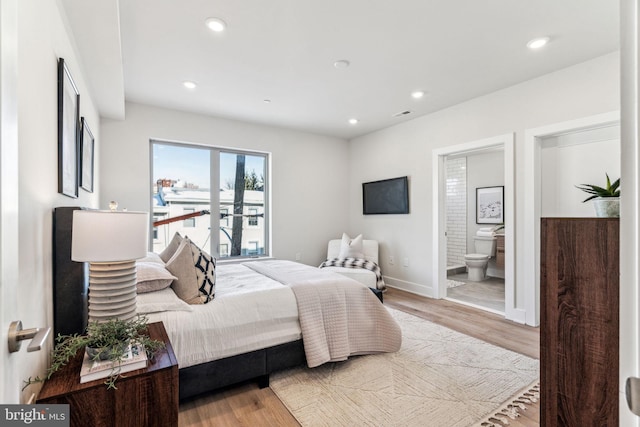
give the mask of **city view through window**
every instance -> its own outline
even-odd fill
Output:
[[[175,232],[188,237],[198,246],[218,258],[257,256],[266,255],[268,247],[265,221],[269,220],[265,214],[267,154],[224,151],[215,148],[157,142],[152,141],[153,158],[151,172],[153,222],[165,223],[153,227],[153,252],[161,252],[171,240]],[[212,188],[218,189],[213,193]]]

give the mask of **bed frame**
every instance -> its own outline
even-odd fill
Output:
[[[295,341],[185,368],[179,370],[179,398],[183,400],[207,392],[231,385],[255,379],[261,388],[269,386],[269,375],[276,371],[306,364],[302,340]],[[83,333],[87,325],[88,301],[88,268],[86,263],[71,262],[71,239],[73,211],[82,208],[76,207],[57,207],[53,213],[53,260],[54,336]]]

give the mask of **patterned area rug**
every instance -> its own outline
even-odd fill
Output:
[[[537,360],[506,350],[400,311],[388,309],[402,327],[403,341],[401,349],[396,353],[354,357],[344,362],[326,364],[314,369],[298,368],[273,374],[270,386],[302,426],[417,426],[458,427],[475,425],[500,409],[502,405],[538,377],[539,365]]]

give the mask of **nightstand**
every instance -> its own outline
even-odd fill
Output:
[[[103,379],[81,384],[79,376],[82,359],[82,352],[45,382],[37,400],[37,404],[70,404],[70,426],[174,426],[178,424],[179,389],[178,384],[178,364],[162,322],[148,324],[149,337],[165,342],[166,348],[156,352],[154,359],[146,368],[127,373],[116,381],[117,390],[107,389]]]

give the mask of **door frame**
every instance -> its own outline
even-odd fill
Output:
[[[541,144],[542,138],[573,132],[599,128],[619,124],[620,120],[620,112],[615,111],[525,130],[524,146],[523,207],[523,223],[527,226],[523,228],[523,247],[522,260],[535,260],[522,263],[522,272],[519,276],[525,293],[525,309],[526,315],[525,324],[532,326],[539,326],[540,322],[540,229],[541,207]]]
[[[639,69],[640,53],[640,0],[629,1],[621,0],[620,5],[621,35],[621,184],[622,190],[620,228],[620,371],[619,391],[620,425],[635,427],[640,426],[640,418],[633,415],[626,405],[625,384],[627,377],[640,377],[640,266],[638,262],[640,255],[640,199],[638,195],[640,188],[640,125],[639,118],[640,110],[638,106],[640,89],[639,85],[640,73]]]
[[[18,193],[19,172],[18,167],[18,100],[17,89],[18,79],[17,69],[18,57],[17,0],[0,0],[0,302],[0,403],[19,403],[20,397],[21,381],[19,377],[17,356],[8,352],[8,331],[10,322],[17,319],[18,294],[17,294],[19,267],[18,262],[18,206],[19,202]]]
[[[524,323],[524,313],[515,307],[515,193],[514,152],[514,134],[510,133],[489,138],[432,150],[433,197],[432,201],[433,215],[433,275],[432,273],[434,298],[444,298],[446,294],[446,195],[445,158],[449,155],[471,152],[497,147],[502,147],[504,151],[504,198],[505,208],[504,212],[505,226],[505,318],[521,323]]]

